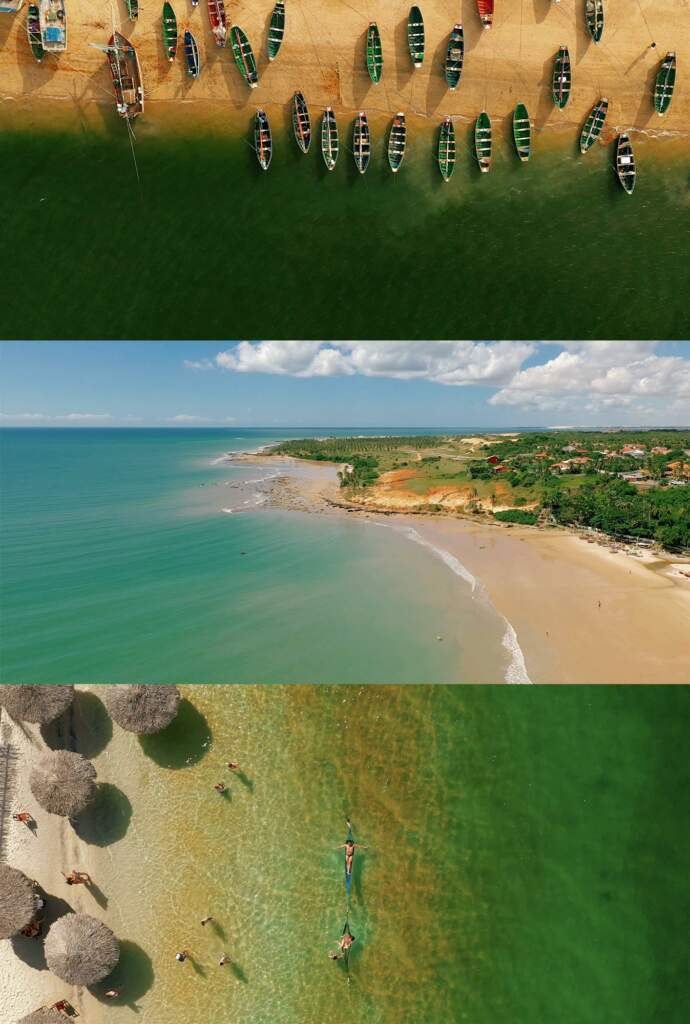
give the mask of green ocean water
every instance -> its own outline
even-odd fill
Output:
[[[177,725],[154,739],[125,738],[128,756],[110,757],[109,747],[95,760],[101,776],[130,794],[135,809],[126,837],[109,851],[115,868],[109,902],[120,937],[133,945],[116,979],[137,1003],[142,1024],[204,1023],[251,1019],[252,1024],[315,1024],[340,1018],[371,1024],[470,1022],[477,1024],[645,1024],[685,1022],[690,991],[686,967],[688,813],[690,695],[687,688],[537,687],[190,687]],[[347,973],[325,955],[339,938],[346,912],[342,844],[345,816],[351,815],[357,840],[369,846],[356,854],[349,922],[356,939]],[[231,776],[221,765],[230,757],[241,762],[243,776]],[[230,788],[226,798],[216,796],[211,786],[225,776]],[[233,970],[216,966],[223,950],[236,961]],[[194,961],[177,965],[173,953],[184,947]],[[129,1019],[130,1009],[110,1007],[113,1021]],[[208,912],[216,918],[215,930],[198,924]]]
[[[0,206],[4,245],[2,338],[214,339],[219,338],[683,338],[688,336],[687,269],[690,262],[690,212],[687,162],[671,140],[635,141],[639,174],[635,196],[625,196],[614,177],[612,147],[597,147],[582,159],[573,140],[535,147],[533,161],[520,165],[509,144],[510,123],[495,121],[496,155],[491,174],[480,175],[471,152],[469,126],[459,125],[459,160],[452,182],[444,185],[434,162],[434,135],[413,123],[404,169],[393,177],[384,158],[387,122],[373,119],[374,157],[366,177],[359,176],[345,147],[335,172],[327,174],[318,147],[302,158],[276,114],[274,157],[269,173],[261,173],[247,138],[155,134],[150,125],[137,125],[136,155],[141,184],[137,182],[127,134],[119,124],[106,135],[4,132],[0,138],[3,185]],[[341,124],[345,144],[352,128]]]
[[[250,450],[289,435],[276,430],[42,429],[0,431],[0,566],[0,677],[5,682],[225,682],[248,683],[504,681],[514,655],[505,645],[506,622],[439,559],[397,532],[339,516],[320,516],[265,507],[264,484],[276,467],[223,461],[224,453]]]

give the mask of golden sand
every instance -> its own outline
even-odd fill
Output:
[[[193,31],[201,51],[202,73],[197,81],[186,75],[181,45],[172,65],[163,52],[160,3],[144,5],[137,23],[126,20],[124,7],[99,0],[67,0],[68,49],[60,55],[46,54],[42,64],[35,63],[25,38],[26,3],[18,15],[0,15],[0,75],[3,121],[22,126],[54,122],[95,129],[116,121],[111,81],[104,54],[89,44],[106,44],[114,23],[137,47],[146,91],[146,110],[139,123],[196,131],[201,125],[219,130],[246,123],[257,105],[266,107],[275,116],[287,110],[295,89],[301,89],[315,112],[329,105],[347,113],[365,107],[371,115],[390,116],[399,110],[435,125],[445,114],[470,121],[484,108],[495,118],[506,118],[519,100],[526,103],[537,129],[571,130],[580,127],[594,102],[604,95],[610,100],[608,137],[618,128],[687,135],[690,124],[690,90],[683,89],[683,55],[690,52],[690,9],[683,0],[607,0],[603,41],[595,46],[586,31],[581,0],[497,0],[494,28],[483,30],[473,0],[429,0],[421,5],[426,25],[426,57],[422,69],[413,70],[406,46],[407,0],[373,0],[352,3],[341,0],[286,0],[287,32],[278,59],[269,65],[265,40],[274,0],[226,3],[228,19],[240,25],[250,38],[259,63],[260,85],[251,91],[241,79],[230,50],[215,46],[205,4],[175,3],[180,40],[185,29]],[[671,48],[679,52],[679,85],[669,113],[661,120],[653,111],[651,95],[658,63]],[[561,43],[569,46],[573,67],[573,94],[565,111],[556,110],[550,97],[553,57]],[[465,66],[458,91],[449,93],[443,75],[443,61],[449,33],[455,21],[463,22],[465,34]],[[381,84],[372,85],[365,66],[366,27],[374,19],[382,32],[384,67]]]

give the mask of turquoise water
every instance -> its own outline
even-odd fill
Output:
[[[633,198],[625,195],[614,177],[612,147],[598,147],[581,158],[575,139],[548,148],[537,139],[532,162],[520,165],[511,150],[509,119],[494,122],[497,155],[490,175],[480,175],[470,149],[470,126],[459,125],[459,161],[452,181],[444,185],[434,161],[434,137],[426,125],[411,124],[409,152],[400,175],[390,175],[384,153],[386,123],[373,118],[374,156],[366,177],[359,176],[346,149],[332,175],[326,172],[317,147],[304,159],[275,117],[275,158],[268,174],[261,173],[247,138],[175,138],[137,128],[138,187],[126,133],[118,123],[106,138],[78,134],[1,132],[0,160],[3,170],[0,215],[7,258],[3,267],[4,305],[0,334],[6,338],[210,339],[223,338],[668,338],[688,338],[687,267],[690,260],[690,211],[687,163],[667,140],[635,142],[640,180]]]
[[[125,841],[106,850],[110,921],[121,939],[135,943],[151,961],[151,978],[140,992],[129,959],[115,979],[138,1005],[141,1024],[178,1024],[182,1010],[189,1024],[243,1020],[258,1024],[317,1024],[338,1019],[373,1024],[472,1022],[476,1024],[685,1024],[690,988],[686,966],[687,886],[690,690],[682,687],[188,687],[180,724],[150,742],[126,736],[112,758],[109,746],[96,762],[100,776],[129,794],[135,809]],[[341,843],[346,815],[352,815],[356,838],[369,846],[356,854],[349,923],[357,939],[350,961],[351,982],[326,956],[341,932],[346,909]],[[221,767],[230,756],[240,761],[244,776],[232,776]],[[224,949],[236,960],[235,973],[216,967]],[[173,958],[175,949],[189,948],[194,962],[180,966]],[[116,1024],[132,1018],[127,1007],[108,1007]],[[222,776],[229,785],[228,798],[218,798],[211,787]],[[197,924],[209,912],[217,919],[216,932]]]
[[[287,434],[257,430],[4,430],[0,434],[3,485],[2,504],[1,672],[3,681],[63,682],[225,682],[374,682],[503,681],[510,655],[502,645],[506,622],[470,594],[469,586],[429,553],[395,532],[341,516],[319,516],[264,507],[260,478],[275,470],[221,460],[224,452],[254,449]]]

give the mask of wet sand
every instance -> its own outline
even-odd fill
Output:
[[[113,128],[117,123],[111,82],[104,55],[89,44],[106,44],[114,22],[138,49],[146,95],[146,112],[137,122],[137,131],[154,132],[166,128],[185,131],[242,129],[258,104],[276,118],[287,113],[294,90],[301,89],[315,112],[330,104],[343,113],[366,108],[371,115],[389,119],[397,110],[434,125],[446,114],[470,121],[484,108],[495,118],[508,118],[518,101],[525,101],[538,130],[548,128],[559,134],[579,128],[594,102],[604,94],[611,101],[606,140],[620,127],[645,132],[687,136],[690,126],[690,90],[684,89],[682,72],[670,112],[661,120],[653,111],[651,97],[657,65],[668,49],[690,51],[690,11],[675,0],[607,0],[605,32],[601,44],[593,44],[584,26],[583,4],[568,0],[557,6],[549,0],[497,0],[494,27],[488,31],[481,28],[474,0],[428,0],[422,6],[426,29],[426,56],[422,69],[413,70],[408,53],[406,27],[409,4],[400,0],[372,0],[367,4],[353,4],[338,0],[287,0],[287,32],[278,59],[269,65],[265,43],[274,0],[227,4],[228,15],[247,32],[258,59],[260,80],[256,90],[249,90],[239,75],[230,49],[215,46],[204,2],[194,9],[187,3],[175,5],[180,38],[187,27],[194,33],[200,48],[203,72],[197,81],[186,75],[180,46],[175,63],[169,63],[163,51],[159,4],[143,5],[138,22],[127,21],[124,4],[68,0],[68,49],[59,55],[47,54],[39,66],[30,54],[25,31],[26,3],[18,15],[0,17],[0,72],[3,121],[19,127],[71,126],[78,129]],[[449,33],[455,21],[463,22],[466,47],[463,77],[456,93],[449,93],[441,70]],[[573,67],[573,94],[564,112],[554,108],[550,93],[553,58],[561,43],[569,46]],[[380,85],[371,84],[365,65],[365,37],[369,21],[376,19],[383,39],[384,69]]]

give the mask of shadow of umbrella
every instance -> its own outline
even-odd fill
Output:
[[[211,743],[212,733],[205,718],[186,698],[180,702],[177,716],[170,726],[158,733],[140,736],[139,739],[143,752],[161,767],[177,770],[198,763],[205,756]]]
[[[119,962],[111,974],[96,986],[88,987],[91,994],[101,1002],[117,1006],[126,1006],[138,1013],[136,1004],[152,987],[154,979],[153,964],[148,954],[137,944],[128,940],[119,940],[120,954]],[[120,995],[114,998],[106,997],[105,993],[112,989],[120,990]]]
[[[44,939],[51,926],[61,917],[74,912],[73,908],[65,899],[47,893],[38,885],[38,892],[45,902],[41,932],[39,936],[32,938],[19,934],[12,937],[11,942],[13,950],[16,956],[31,968],[42,971],[48,969],[44,949]]]
[[[122,839],[126,833],[132,816],[132,807],[128,797],[122,790],[110,783],[98,783],[96,787],[97,792],[94,800],[72,823],[76,835],[85,842],[91,845],[103,847],[108,846]]]
[[[41,735],[47,746],[54,750],[67,749],[77,752],[90,759],[102,752],[111,740],[113,731],[112,722],[103,703],[96,694],[76,690],[72,704],[66,712],[46,725],[41,726]]]

